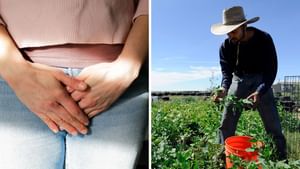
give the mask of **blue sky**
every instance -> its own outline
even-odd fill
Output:
[[[278,0],[274,1],[268,0],[222,0],[151,0],[151,11],[151,91],[158,91],[189,90],[205,90],[213,86],[220,84],[221,76],[218,51],[220,45],[227,36],[216,36],[210,33],[210,25],[221,22],[222,18],[222,9],[237,5],[243,6],[246,18],[251,18],[259,15],[260,20],[250,25],[258,28],[271,34],[276,47],[279,65],[276,82],[284,80],[284,76],[291,75],[300,75],[300,10],[300,1],[296,0],[284,1],[286,0]]]

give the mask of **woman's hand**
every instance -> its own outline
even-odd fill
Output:
[[[77,101],[79,106],[90,118],[109,108],[129,86],[134,80],[138,76],[139,68],[140,67],[132,65],[130,62],[116,60],[116,61],[109,63],[101,63],[97,64],[84,68],[77,78],[84,81],[89,86],[88,90],[82,91],[75,90],[72,88],[68,88],[69,92],[71,92],[71,95],[74,100]]]
[[[58,132],[59,128],[64,129],[69,133],[75,135],[79,132],[85,134],[87,131],[86,125],[88,124],[88,118],[87,117],[69,95],[64,86],[70,86],[78,91],[85,90],[87,86],[84,82],[74,79],[66,75],[60,70],[43,65],[27,62],[24,58],[6,29],[3,25],[0,25],[0,76],[8,83],[22,103],[45,122],[53,132]]]
[[[113,102],[120,96],[137,77],[141,66],[145,59],[148,55],[148,16],[143,15],[136,18],[127,38],[123,49],[117,60],[113,62],[109,63],[101,63],[85,68],[77,78],[84,81],[89,85],[89,89],[86,91],[78,91],[73,89],[69,87],[68,90],[71,94],[72,98],[77,101],[79,105],[90,118],[96,115],[110,107]]]
[[[70,77],[64,74],[61,70],[35,63],[25,62],[21,62],[14,66],[19,68],[7,67],[4,78],[14,91],[23,104],[25,105],[34,113],[45,122],[52,131],[56,133],[61,129],[65,129],[69,134],[75,135],[79,132],[83,134],[87,134],[87,126],[89,122],[87,117],[81,110],[66,90],[64,86],[71,86],[79,91],[85,90],[88,86],[79,80]]]

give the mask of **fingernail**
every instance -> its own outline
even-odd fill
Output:
[[[85,116],[82,120],[84,121],[82,121],[85,126],[89,125],[89,119],[86,117]]]
[[[85,135],[86,133],[87,135],[88,131],[87,129],[83,129],[82,131],[81,129],[81,133]]]
[[[72,137],[73,136],[77,136],[79,134],[75,131],[73,132],[71,132]]]
[[[55,133],[58,133],[58,129],[53,129],[51,130]]]

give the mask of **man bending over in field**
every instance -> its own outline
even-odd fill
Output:
[[[242,7],[236,6],[223,11],[223,23],[212,25],[211,32],[216,35],[222,35],[227,34],[228,38],[223,42],[220,48],[220,62],[222,73],[222,90],[213,97],[215,102],[229,94],[233,95],[240,99],[246,98],[252,100],[255,106],[257,107],[265,127],[267,133],[273,136],[277,149],[279,160],[287,159],[286,146],[286,141],[282,131],[279,117],[271,87],[271,86],[275,79],[277,71],[277,57],[275,48],[271,36],[267,33],[253,27],[247,27],[247,24],[255,22],[260,19],[257,17],[247,20],[245,17]],[[231,105],[226,105],[224,110],[220,129],[220,142],[224,145],[224,140],[228,137],[234,135],[241,112],[234,112]]]

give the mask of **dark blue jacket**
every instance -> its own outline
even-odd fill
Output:
[[[220,48],[220,63],[223,77],[221,86],[228,90],[232,82],[233,72],[237,75],[250,74],[263,74],[263,80],[261,84],[257,87],[256,92],[257,90],[261,96],[270,88],[274,81],[277,73],[277,56],[274,44],[272,38],[269,34],[258,29],[253,27],[248,27],[247,29],[255,30],[253,37],[246,42],[240,42],[240,44],[235,43],[231,42],[228,38],[223,42]],[[239,45],[239,50],[237,49]]]

